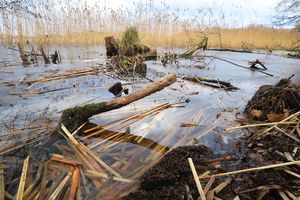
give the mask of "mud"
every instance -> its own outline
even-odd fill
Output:
[[[187,194],[186,185],[189,187],[193,199],[197,199],[199,196],[190,167],[187,160],[188,156],[192,158],[197,170],[198,176],[208,170],[212,171],[213,167],[205,164],[207,160],[219,157],[206,147],[202,146],[191,146],[179,147],[166,154],[164,158],[155,166],[145,173],[141,180],[139,189],[135,192],[122,199],[126,200],[141,199],[186,199]],[[278,190],[288,190],[293,193],[299,195],[297,178],[284,172],[282,168],[273,169],[233,175],[231,183],[218,193],[215,196],[225,200],[229,200],[233,199],[238,195],[240,199],[251,200],[256,199],[265,188],[269,192],[264,199],[273,200],[281,199]],[[284,136],[267,136],[262,140],[258,140],[253,144],[245,142],[241,142],[240,146],[242,146],[240,157],[236,157],[237,160],[231,163],[225,162],[220,163],[220,168],[213,170],[213,174],[268,165],[278,162],[286,162],[286,158],[281,157],[277,152],[292,152],[294,148],[299,145],[293,140]],[[211,188],[215,188],[221,183],[229,177],[221,177],[216,179]],[[294,157],[295,161],[300,159],[300,152],[298,151]],[[206,185],[208,180],[201,180],[202,188]],[[293,170],[297,170],[297,167],[293,167]],[[246,139],[241,141],[246,141],[248,137]]]

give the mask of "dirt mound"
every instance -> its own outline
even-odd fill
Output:
[[[226,200],[239,199],[247,200],[262,199],[274,200],[281,199],[287,195],[293,199],[297,199],[300,195],[299,186],[299,167],[296,162],[300,161],[299,140],[292,135],[285,135],[292,129],[298,133],[299,125],[295,124],[284,124],[277,127],[284,130],[285,134],[275,128],[262,135],[257,139],[253,139],[253,135],[260,133],[264,133],[270,127],[253,130],[238,144],[240,153],[223,157],[212,153],[209,149],[204,146],[180,147],[171,151],[155,166],[145,173],[141,180],[139,189],[125,197],[126,200],[137,199],[171,199],[188,200],[197,199],[199,195],[187,158],[192,157],[198,176],[201,175],[200,181],[207,199],[222,199]],[[300,117],[300,112],[293,114],[293,119],[299,123]],[[202,175],[207,172],[212,175]],[[234,159],[224,159],[230,157]]]
[[[300,85],[293,84],[290,79],[281,79],[278,84],[274,85],[275,86],[269,85],[265,85],[261,86],[252,98],[248,103],[246,107],[245,112],[248,116],[253,119],[262,121],[266,120],[273,121],[279,121],[291,114],[296,112],[300,110]]]
[[[190,168],[187,158],[191,157],[195,163],[200,163],[212,157],[212,151],[204,146],[188,146],[186,147],[179,147],[173,150],[169,153],[155,166],[145,173],[141,179],[141,184],[139,190],[135,192],[130,194],[127,197],[123,198],[127,200],[134,199],[184,199],[186,191],[186,184],[190,187],[191,194],[197,198],[198,194]],[[202,173],[205,171],[200,169],[197,172]]]

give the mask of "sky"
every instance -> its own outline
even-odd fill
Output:
[[[183,10],[186,9],[185,17],[193,16],[197,15],[197,9],[210,8],[214,11],[214,15],[217,16],[224,15],[226,20],[227,25],[232,26],[246,26],[250,24],[262,24],[270,26],[272,25],[272,17],[275,13],[275,9],[276,5],[281,1],[279,0],[144,0],[139,1],[146,4],[150,2],[155,7],[159,7],[163,5],[169,6],[170,8],[175,10],[179,8]],[[137,0],[86,0],[92,4],[97,2],[97,4],[102,3],[106,3],[108,6],[116,9],[121,7],[133,7],[134,2],[137,2]]]

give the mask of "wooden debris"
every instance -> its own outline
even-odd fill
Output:
[[[195,126],[193,127],[198,126],[207,126],[205,124],[201,124],[189,123],[180,123],[180,127],[191,127]]]
[[[215,79],[208,78],[202,77],[198,77],[192,78],[188,77],[184,77],[181,79],[185,80],[200,84],[201,84],[215,88],[218,88],[228,90],[237,90],[238,88],[234,86],[229,82],[219,80]]]
[[[225,62],[229,63],[233,65],[241,68],[246,69],[253,71],[259,72],[269,76],[273,76],[271,77],[275,76],[271,74],[264,71],[264,70],[252,68],[241,65],[227,60],[216,56],[209,56],[205,55],[204,57],[209,58],[217,59],[222,61]]]
[[[75,160],[72,160],[68,159],[61,155],[56,154],[52,154],[51,160],[59,162],[70,165],[75,166],[81,165],[81,163]]]
[[[172,84],[176,81],[176,74],[170,74],[150,84],[145,87],[138,90],[132,93],[127,96],[118,97],[106,102],[97,103],[93,104],[88,104],[81,107],[77,107],[65,110],[62,115],[60,122],[64,124],[69,129],[72,131],[76,129],[83,123],[87,121],[87,119],[97,114],[122,107],[156,92],[161,90],[166,87]]]
[[[267,69],[263,63],[261,63],[257,58],[255,61],[251,62],[249,62],[250,66],[250,68],[257,69],[261,69],[255,66],[257,65],[257,64],[261,66],[262,68],[263,66],[263,70],[267,70]]]

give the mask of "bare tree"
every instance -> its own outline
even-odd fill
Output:
[[[30,4],[31,4],[30,0],[0,0],[0,13],[6,13],[4,12],[14,15],[22,13],[24,13],[37,17],[39,17],[39,15],[32,11],[30,7],[31,7]]]
[[[277,6],[276,5],[276,10],[278,15],[275,18],[275,24],[280,26],[289,25],[295,26],[300,24],[300,0],[281,0]]]

